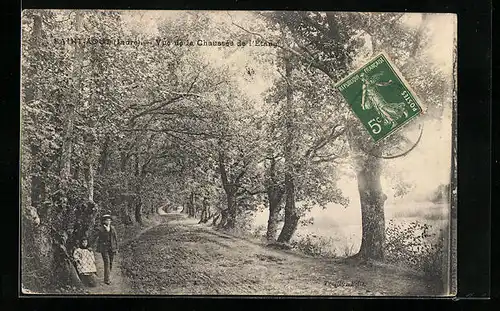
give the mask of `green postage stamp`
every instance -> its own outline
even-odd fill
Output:
[[[422,107],[418,102],[414,93],[397,70],[384,53],[380,53],[365,65],[342,80],[335,85],[336,89],[341,93],[368,131],[373,139],[377,142],[397,130],[422,113]]]

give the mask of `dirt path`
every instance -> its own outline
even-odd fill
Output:
[[[352,295],[370,296],[375,295],[429,295],[432,291],[423,280],[404,272],[381,266],[373,267],[351,265],[338,260],[313,258],[287,251],[274,250],[253,242],[218,232],[180,214],[164,215],[166,222],[147,230],[121,249],[121,270],[114,268],[112,277],[116,285],[111,285],[106,292],[128,294],[187,295]],[[122,276],[117,271],[122,271]]]
[[[104,283],[104,266],[102,257],[100,253],[95,253],[96,260],[97,276],[98,279],[97,286],[89,289],[89,294],[103,295],[107,295],[111,294],[114,295],[130,293],[132,292],[130,285],[126,277],[123,276],[122,269],[122,261],[123,261],[121,252],[118,252],[115,257],[113,261],[113,269],[110,273],[110,278],[111,284],[108,285]],[[125,240],[120,243],[120,248],[126,247],[132,241],[139,238],[142,234],[150,229],[155,226],[150,226],[143,229],[137,234],[131,238]]]

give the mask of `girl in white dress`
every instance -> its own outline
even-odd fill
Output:
[[[93,251],[88,247],[88,242],[87,238],[80,239],[80,245],[74,250],[73,257],[75,261],[77,270],[79,274],[81,280],[86,286],[95,287],[97,284],[96,273],[97,271],[95,263],[95,259]]]

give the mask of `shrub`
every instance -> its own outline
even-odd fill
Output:
[[[352,243],[346,243],[343,245],[342,252],[342,256],[345,257],[349,257],[353,255],[354,255],[354,246],[356,246]]]
[[[403,222],[397,225],[391,219],[386,229],[386,240],[385,247],[386,259],[388,262],[402,264],[413,268],[428,277],[434,279],[440,279],[442,275],[445,251],[444,235],[441,228],[440,233],[436,238],[436,233],[431,233],[433,227],[428,224],[422,223],[415,221],[409,223]]]
[[[336,257],[335,251],[333,251],[333,239],[309,234],[305,235],[307,236],[302,237],[297,240],[292,242],[292,248],[296,249],[305,254],[316,257]]]

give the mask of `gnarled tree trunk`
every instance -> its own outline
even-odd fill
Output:
[[[286,98],[285,114],[286,124],[286,139],[284,148],[285,164],[285,197],[286,195],[285,207],[284,224],[281,232],[278,238],[278,242],[287,243],[289,242],[296,230],[300,217],[297,212],[295,201],[294,165],[293,161],[294,143],[294,120],[293,97],[293,90],[290,84],[291,79],[292,67],[289,57],[287,54],[284,58],[285,68],[285,75],[287,79]]]
[[[63,137],[59,167],[59,191],[56,195],[54,201],[57,209],[52,208],[49,216],[53,229],[52,238],[55,243],[53,244],[54,258],[54,281],[60,285],[80,285],[75,278],[76,270],[68,257],[67,250],[70,244],[75,241],[74,228],[74,224],[71,220],[74,216],[74,208],[68,197],[70,178],[71,180],[71,158],[73,151],[74,125],[76,114],[76,106],[81,102],[80,91],[82,86],[80,77],[82,69],[83,59],[83,49],[75,48],[74,56],[75,60],[75,64],[73,74],[76,78],[73,87],[75,94],[71,100],[64,105],[68,108],[65,112],[65,123],[63,129]],[[83,19],[82,12],[76,12],[75,19],[75,31],[78,33],[83,27]]]
[[[187,205],[188,216],[191,217],[195,217],[195,195],[194,191],[191,191]]]
[[[381,185],[381,159],[369,155],[357,159],[359,168],[357,174],[358,189],[360,197],[362,220],[362,240],[360,250],[356,257],[363,259],[384,260],[385,226],[384,204],[387,197],[383,192]]]
[[[45,192],[44,171],[41,161],[40,145],[34,135],[28,132],[30,124],[32,130],[37,122],[36,114],[23,113],[22,135],[28,138],[28,157],[23,156],[22,167],[22,185],[26,180],[27,186],[22,189],[23,193],[21,204],[23,215],[21,224],[22,270],[23,268],[22,283],[23,287],[33,290],[40,289],[49,278],[48,272],[53,261],[53,255],[50,240],[50,224],[44,209]],[[39,42],[42,35],[42,17],[37,14],[33,14],[33,24],[29,46],[34,55],[34,59],[39,59]],[[37,99],[39,91],[34,83],[22,83],[26,86],[22,105],[27,107]],[[37,62],[33,61],[23,72],[24,77],[37,77]],[[31,118],[31,124],[26,123]]]
[[[278,228],[278,218],[281,207],[281,203],[283,195],[283,190],[281,186],[277,184],[276,175],[276,162],[275,158],[271,158],[271,161],[269,171],[270,175],[269,177],[270,183],[267,188],[267,193],[269,208],[269,213],[266,237],[267,241],[275,241]]]
[[[132,202],[134,210],[134,214],[136,222],[142,225],[143,224],[142,213],[142,201],[140,195],[136,194]]]
[[[202,212],[200,218],[200,222],[198,223],[207,223],[208,221],[211,217],[210,208],[207,197],[204,197],[202,203]]]
[[[234,229],[236,222],[236,211],[237,205],[236,196],[237,186],[229,181],[227,174],[225,163],[224,155],[222,151],[221,151],[218,158],[219,166],[219,171],[224,190],[226,195],[226,199],[227,205],[226,209],[221,211],[221,223],[218,225],[226,229]]]
[[[288,243],[291,239],[297,228],[298,222],[300,218],[297,212],[295,202],[295,188],[294,184],[293,179],[290,173],[285,173],[285,197],[286,195],[285,207],[284,224],[280,234],[277,241],[283,243]]]
[[[266,234],[266,239],[269,241],[275,241],[278,228],[278,223],[279,213],[281,209],[280,206],[282,195],[282,190],[275,190],[276,192],[272,195],[269,196],[269,213],[267,229]]]

